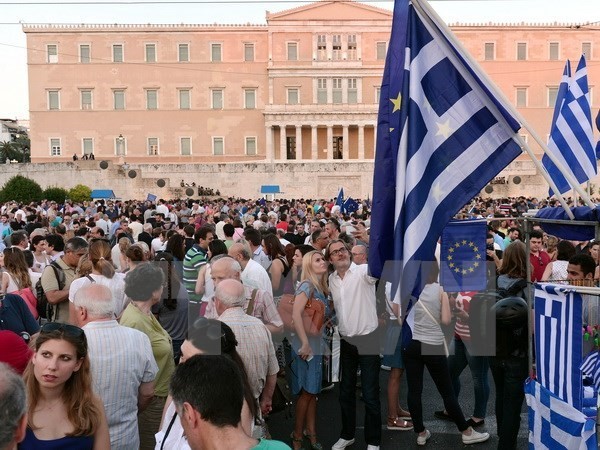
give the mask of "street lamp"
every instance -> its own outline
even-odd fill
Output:
[[[124,154],[123,146],[124,144],[125,139],[121,133],[117,138],[117,155],[119,156],[123,156]]]

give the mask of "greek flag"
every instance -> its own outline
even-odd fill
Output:
[[[435,261],[436,244],[446,223],[494,177],[522,152],[515,138],[520,125],[491,92],[480,69],[467,62],[467,57],[458,50],[452,34],[424,0],[396,0],[390,41],[381,89],[374,177],[374,186],[369,257],[371,274],[392,281],[394,297],[401,288],[403,312],[412,296],[418,298],[429,262]]]
[[[594,177],[597,173],[596,153],[594,143],[585,57],[581,56],[576,72],[571,78],[570,62],[567,61],[557,96],[548,145],[548,150],[561,162],[564,169],[569,170],[579,182],[583,183]],[[555,183],[560,193],[564,193],[572,188],[563,175],[546,154],[542,159],[542,163]],[[552,188],[549,195],[553,195]]]
[[[528,380],[525,384],[525,395],[527,404],[529,408],[529,450],[547,449],[552,450],[593,450],[597,450],[597,439],[595,429],[595,420],[587,417],[568,403],[559,398],[536,381]]]
[[[579,367],[582,360],[582,295],[560,286],[548,284],[536,284],[535,297],[535,341],[537,376],[540,383],[552,393],[578,410],[582,409],[582,377]]]
[[[594,350],[583,360],[580,366],[581,371],[592,379],[596,391],[600,391],[600,350]]]

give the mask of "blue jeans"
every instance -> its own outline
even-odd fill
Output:
[[[471,356],[467,347],[463,341],[455,336],[453,340],[448,361],[450,375],[454,391],[458,399],[461,387],[459,376],[468,364],[472,376],[475,398],[475,403],[473,417],[481,418],[485,418],[490,391],[488,379],[489,362],[487,356]]]
[[[361,368],[361,387],[365,409],[365,425],[364,434],[367,445],[380,446],[382,431],[381,427],[382,421],[381,412],[379,378],[380,364],[380,358],[378,354],[363,354],[358,350],[370,348],[374,344],[376,349],[379,346],[378,333],[374,332],[368,335],[350,338],[342,338],[340,356],[341,376],[339,402],[341,407],[342,425],[341,438],[349,440],[354,438],[356,427],[356,394],[357,368]]]
[[[512,450],[517,448],[517,440],[520,424],[520,418],[521,410],[524,398],[524,383],[528,376],[528,359],[516,357],[502,358],[490,357],[490,366],[496,388],[496,404],[495,408],[497,419],[497,425],[499,441],[498,446],[498,450]]]

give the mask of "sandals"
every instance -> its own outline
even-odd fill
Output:
[[[304,432],[304,438],[305,436],[308,440],[309,438],[309,443],[311,449],[314,450],[323,450],[322,444],[318,442],[313,443],[311,442],[310,441],[311,439],[315,439],[316,441],[316,434],[308,434],[306,430]]]
[[[303,443],[303,438],[296,438],[294,432],[292,432],[290,436],[291,442],[291,446],[293,450],[294,448],[294,444],[296,443],[300,443],[300,446],[298,450],[303,450],[303,448],[301,444]]]
[[[413,424],[401,417],[388,417],[387,422],[387,429],[390,430],[404,431],[408,431],[413,429]]]

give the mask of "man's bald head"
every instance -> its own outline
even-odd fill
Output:
[[[238,261],[229,256],[226,255],[211,262],[211,277],[215,286],[218,286],[221,281],[229,279],[240,280],[242,269]]]
[[[74,296],[73,303],[76,308],[85,309],[90,319],[98,319],[113,318],[115,315],[115,303],[110,289],[103,285],[97,283],[93,283],[79,288]]]
[[[240,281],[232,279],[224,279],[215,287],[215,299],[222,305],[222,309],[226,309],[234,307],[240,307],[244,306],[246,299],[244,287]]]

